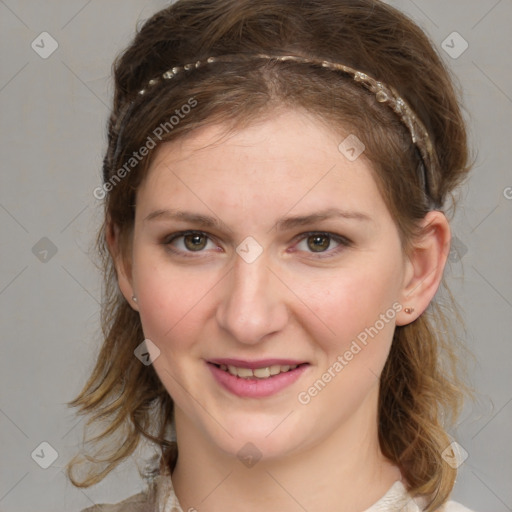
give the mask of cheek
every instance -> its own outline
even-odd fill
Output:
[[[366,263],[337,271],[319,280],[312,279],[304,280],[304,296],[309,298],[306,302],[314,314],[309,314],[311,336],[324,354],[319,357],[321,372],[330,370],[336,377],[332,392],[334,400],[340,389],[351,388],[356,401],[361,398],[374,383],[380,374],[388,356],[394,332],[397,310],[401,307],[397,301],[399,289],[400,268],[392,257],[386,258],[368,258]]]
[[[398,298],[397,273],[390,270],[386,271],[374,265],[359,269],[355,268],[343,270],[318,279],[312,278],[303,282],[303,290],[302,295],[307,298],[305,302],[315,314],[318,325],[323,324],[325,333],[330,333],[333,338],[346,340],[353,337],[376,323],[382,316],[387,314],[385,324],[394,323],[395,311],[392,306]]]
[[[333,277],[324,281],[326,291],[322,293],[317,290],[311,297],[310,305],[315,314],[309,313],[310,334],[318,348],[318,371],[309,383],[311,387],[303,389],[303,393],[310,397],[322,396],[321,399],[312,398],[319,415],[324,414],[323,408],[325,404],[336,408],[335,418],[339,419],[351,414],[357,409],[374,386],[378,385],[379,377],[386,362],[392,342],[397,310],[400,306],[395,299],[396,295],[392,280],[385,281],[377,279],[378,272],[359,273],[355,270],[343,277],[339,273],[337,279]]]
[[[183,268],[172,267],[164,262],[161,256],[156,257],[148,250],[146,255],[142,250],[140,254],[134,254],[134,279],[138,297],[140,316],[145,336],[158,344],[164,344],[170,349],[169,339],[173,341],[173,346],[179,343],[191,329],[198,328],[200,324],[199,320],[208,301],[208,296],[214,287],[216,280],[214,276],[207,272],[188,271]]]

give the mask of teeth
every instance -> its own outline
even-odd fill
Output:
[[[253,373],[255,377],[260,378],[266,378],[270,376],[270,367],[265,367],[263,368],[255,369],[251,372]]]
[[[270,375],[276,375],[280,373],[281,372],[281,368],[280,365],[272,365],[270,368]]]
[[[263,379],[268,378],[272,376],[287,372],[296,368],[299,365],[273,365],[269,367],[258,368],[254,370],[247,368],[236,367],[232,365],[220,365],[220,369],[229,372],[231,375],[240,377],[241,378],[255,378]]]
[[[245,378],[253,377],[253,370],[246,368],[238,368],[236,369],[238,377]]]

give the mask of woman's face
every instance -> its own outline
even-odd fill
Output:
[[[153,366],[175,403],[178,435],[189,436],[191,431],[225,452],[235,454],[249,441],[267,458],[296,453],[352,428],[363,428],[375,433],[379,377],[389,352],[407,272],[407,261],[402,252],[399,233],[381,197],[364,154],[353,161],[353,151],[337,147],[344,139],[304,112],[286,110],[227,137],[223,126],[210,126],[194,132],[186,138],[160,147],[146,178],[137,193],[131,280],[145,335],[160,351]]]

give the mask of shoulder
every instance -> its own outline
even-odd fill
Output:
[[[456,502],[452,501],[448,501],[439,511],[440,512],[475,512],[468,508]]]
[[[148,502],[147,495],[144,493],[139,493],[128,498],[123,501],[116,504],[98,504],[82,510],[81,512],[154,512],[154,506]]]

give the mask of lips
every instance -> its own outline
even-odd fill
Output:
[[[219,366],[222,365],[239,367],[240,368],[256,369],[260,368],[269,367],[274,365],[285,366],[297,366],[301,364],[305,364],[305,361],[286,359],[276,359],[278,358],[270,359],[255,360],[251,361],[231,358],[224,358],[220,359],[212,359],[208,360],[208,362]]]
[[[224,365],[220,365],[220,369],[228,372],[232,375],[237,376],[241,378],[267,378],[272,377],[281,373],[285,373],[291,370],[293,371],[298,365],[273,365],[260,368],[250,369],[251,368],[238,367],[231,365],[228,366]]]
[[[234,359],[211,359],[207,364],[215,379],[223,388],[240,397],[259,398],[274,395],[296,381],[310,365],[302,361],[283,359],[269,359],[253,361]]]

